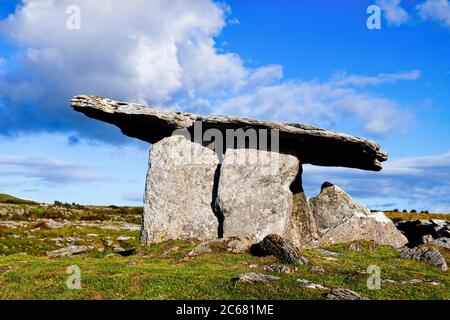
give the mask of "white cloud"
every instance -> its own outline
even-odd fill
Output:
[[[0,32],[8,35],[22,50],[15,62],[21,65],[22,74],[0,78],[0,97],[8,100],[8,111],[0,116],[0,129],[10,134],[19,131],[74,131],[99,139],[108,139],[108,126],[83,118],[68,107],[68,102],[72,96],[79,94],[94,94],[180,110],[204,113],[225,113],[310,123],[323,126],[338,124],[343,120],[359,122],[362,129],[371,134],[382,134],[404,126],[403,121],[411,120],[412,116],[393,100],[375,96],[353,87],[416,79],[419,75],[418,70],[407,73],[383,74],[373,77],[348,75],[325,82],[312,81],[284,80],[281,65],[268,65],[253,69],[246,66],[238,54],[219,51],[214,40],[224,27],[231,8],[206,0],[192,0],[154,1],[134,0],[132,5],[123,1],[103,0],[99,3],[88,0],[25,0],[15,13],[0,24]],[[81,10],[81,30],[66,29],[67,5],[79,5]]]
[[[409,20],[409,16],[408,14],[400,5],[401,0],[378,0],[377,3],[381,8],[383,17],[391,24],[396,25],[400,25],[407,22]]]
[[[318,192],[317,188],[322,182],[327,181],[340,185],[348,192],[362,200],[373,199],[384,199],[389,202],[406,203],[417,209],[424,210],[436,210],[445,213],[450,213],[444,210],[450,206],[449,196],[450,190],[450,151],[439,155],[407,158],[389,160],[384,165],[384,169],[380,172],[369,172],[345,168],[330,168],[314,166],[306,166],[304,172],[304,188],[313,194]]]
[[[421,18],[425,20],[432,19],[430,20],[435,20],[440,22],[447,27],[450,28],[450,4],[448,0],[427,0],[422,3],[417,5],[416,8],[418,11]]]
[[[263,118],[267,115],[274,120],[290,120],[294,119],[305,123],[335,127],[337,122],[348,120],[348,116],[356,119],[365,132],[375,135],[382,135],[399,128],[403,128],[414,120],[411,114],[400,109],[396,102],[386,99],[375,97],[346,86],[340,86],[340,81],[348,82],[344,79],[337,81],[333,79],[327,82],[314,81],[310,82],[285,82],[268,86],[259,87],[247,93],[224,100],[217,104],[216,113],[225,114],[231,113],[259,118]],[[351,77],[365,79],[361,76],[349,76]],[[388,79],[390,75],[385,75]]]
[[[51,159],[45,157],[21,156],[14,156],[0,155],[0,176],[16,176],[25,177],[28,179],[35,179],[37,184],[44,184],[51,186],[70,183],[85,182],[89,182],[108,179],[94,172],[95,170],[89,166]]]
[[[407,72],[399,72],[387,74],[385,73],[381,73],[375,76],[352,75],[348,75],[345,73],[339,73],[334,76],[331,81],[333,84],[341,86],[359,86],[378,85],[386,83],[393,83],[399,81],[409,80],[412,81],[418,79],[420,75],[420,70],[412,70]]]

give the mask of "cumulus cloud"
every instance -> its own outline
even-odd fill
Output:
[[[0,158],[0,176],[17,176],[35,180],[36,184],[43,184],[47,186],[55,186],[69,183],[88,182],[98,181],[100,180],[105,181],[107,178],[95,173],[95,169],[89,166],[51,159],[44,157],[36,157],[12,156],[2,155]]]
[[[377,3],[381,8],[383,13],[383,17],[388,21],[388,23],[395,25],[400,25],[408,21],[409,20],[409,16],[408,14],[400,5],[401,0],[378,0]]]
[[[337,123],[352,118],[357,120],[362,130],[372,135],[382,135],[409,124],[414,118],[412,114],[401,110],[396,102],[388,99],[374,97],[369,94],[360,92],[348,86],[341,86],[339,81],[350,82],[344,79],[340,80],[302,82],[289,81],[269,86],[258,87],[247,93],[218,102],[215,112],[225,114],[231,113],[259,118],[269,117],[275,120],[299,119],[301,122],[330,127],[336,127]],[[363,77],[353,76],[357,78],[365,79]]]
[[[412,80],[419,73],[390,75],[384,74],[373,77],[347,77],[324,82],[312,81],[284,80],[282,66],[268,65],[249,69],[237,54],[219,51],[214,40],[225,26],[231,8],[208,0],[192,0],[156,1],[134,0],[132,5],[121,1],[103,0],[99,3],[86,0],[24,0],[14,13],[0,23],[0,32],[8,37],[18,48],[17,56],[8,60],[8,64],[17,64],[13,71],[0,76],[0,101],[4,107],[0,107],[0,126],[2,134],[43,131],[56,132],[77,132],[81,136],[110,141],[122,141],[123,137],[115,128],[86,118],[70,110],[68,103],[71,97],[78,94],[93,94],[185,111],[204,113],[223,113],[302,122],[325,126],[336,124],[343,119],[359,122],[361,128],[370,134],[383,134],[404,125],[391,119],[412,119],[394,100],[375,96],[354,87],[358,85],[371,85],[402,80]],[[81,30],[69,30],[66,26],[68,5],[78,5],[81,13]]]
[[[427,0],[422,3],[417,5],[416,8],[418,11],[421,18],[425,20],[434,20],[438,21],[450,29],[450,4],[448,0]]]
[[[445,213],[450,213],[449,211],[442,210],[450,206],[448,195],[450,194],[450,151],[445,153],[433,156],[396,159],[386,162],[382,171],[378,173],[342,168],[328,168],[313,166],[306,166],[304,176],[305,189],[318,193],[313,189],[326,180],[337,184],[356,197],[363,199],[385,199],[396,200],[400,203],[405,201],[414,206],[421,206],[420,210],[439,210]]]

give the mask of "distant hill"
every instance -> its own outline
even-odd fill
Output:
[[[33,204],[37,204],[36,202],[29,200],[22,199],[6,194],[1,194],[0,192],[0,203],[13,204],[29,204],[29,205]]]

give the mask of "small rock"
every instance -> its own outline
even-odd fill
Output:
[[[258,268],[258,265],[256,264],[251,264],[250,263],[249,268]]]
[[[356,242],[354,242],[350,244],[349,249],[351,251],[353,251],[358,252],[362,250],[362,248],[360,244]]]
[[[328,290],[328,288],[323,286],[319,284],[316,284],[308,280],[302,279],[298,279],[296,280],[299,285],[300,286],[306,288],[313,289],[324,290]]]
[[[238,275],[234,278],[232,279],[238,282],[250,283],[253,282],[267,282],[277,280],[281,279],[280,278],[275,276],[262,274],[260,273],[249,272],[247,273],[243,273]]]
[[[400,258],[407,259],[423,261],[431,265],[440,267],[442,271],[447,271],[447,265],[445,260],[441,253],[436,249],[425,246],[421,246],[412,248],[405,247],[400,253]]]
[[[296,268],[294,270],[287,266],[273,265],[268,265],[270,266],[265,266],[264,269],[266,271],[270,271],[275,272],[288,274],[294,272]]]
[[[434,239],[429,242],[429,244],[437,246],[445,247],[450,249],[450,239],[446,237],[442,237],[440,238]]]
[[[427,244],[433,241],[433,236],[428,234],[429,235],[426,235],[422,236],[422,242],[423,244]]]
[[[175,252],[179,250],[179,247],[178,246],[174,246],[172,247],[171,247],[166,250],[161,254],[164,256],[166,256],[173,252]]]
[[[6,266],[0,266],[0,273],[3,273],[7,271],[12,270],[12,266],[8,265],[4,265]]]
[[[317,252],[323,254],[323,255],[334,256],[341,256],[342,254],[338,252],[328,250],[324,249],[322,249],[318,248],[320,249],[316,249]]]
[[[313,266],[308,270],[314,273],[323,273],[327,271],[322,267],[317,265],[315,266]]]
[[[58,257],[69,256],[82,253],[88,250],[90,248],[86,246],[68,246],[68,247],[51,251],[46,251],[46,255],[50,257]]]
[[[267,235],[260,244],[262,250],[267,254],[272,255],[276,257],[281,261],[285,263],[292,264],[303,264],[308,262],[308,259],[302,256],[301,255],[299,249],[290,242],[275,234]]]
[[[370,300],[370,299],[348,289],[342,288],[336,288],[338,289],[333,289],[329,292],[327,294],[327,298],[333,300]]]
[[[134,239],[134,237],[128,236],[120,236],[115,240],[120,241],[127,241],[133,239]]]
[[[97,237],[100,235],[91,233],[86,235],[89,237]]]

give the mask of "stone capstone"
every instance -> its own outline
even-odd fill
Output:
[[[296,151],[300,155],[303,164],[307,163],[316,165],[349,167],[377,171],[382,169],[381,161],[387,161],[387,153],[381,149],[379,145],[373,141],[302,124],[288,123],[273,121],[265,121],[229,116],[205,116],[182,112],[171,112],[133,103],[120,102],[97,96],[80,95],[75,97],[71,101],[71,105],[74,110],[82,113],[89,117],[115,125],[121,129],[124,134],[151,143],[155,143],[164,138],[171,136],[174,130],[185,129],[191,133],[194,129],[194,123],[198,122],[202,124],[203,130],[216,129],[221,131],[225,137],[225,131],[229,129],[234,130],[244,128],[255,128],[269,130],[278,130],[280,147]]]

